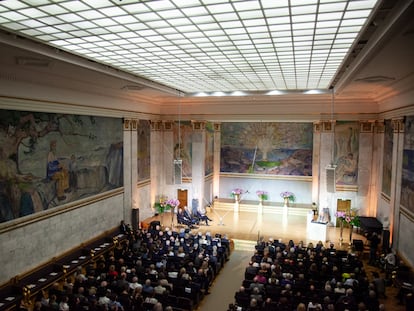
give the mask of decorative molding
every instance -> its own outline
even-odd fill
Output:
[[[335,128],[336,121],[323,121],[322,124],[323,126],[322,131],[325,132],[334,132],[334,128]]]
[[[80,200],[59,206],[52,209],[45,210],[40,212],[3,223],[0,226],[0,235],[8,231],[14,230],[18,228],[23,227],[42,220],[65,213],[69,212],[73,210],[87,206],[107,199],[113,197],[124,194],[124,187],[120,187],[103,193]]]
[[[389,196],[382,192],[381,193],[381,199],[388,203],[389,205],[391,201]]]
[[[131,119],[123,118],[123,127],[124,131],[130,131],[131,129]]]
[[[405,129],[405,119],[403,118],[396,118],[398,119],[393,119],[391,120],[392,122],[394,133],[404,133]]]
[[[414,215],[411,211],[400,205],[400,213],[403,215],[412,222],[414,223]]]
[[[163,129],[166,131],[173,131],[174,125],[174,121],[166,120],[164,120],[163,123]]]
[[[133,119],[131,120],[132,130],[137,130],[138,126],[138,119]]]
[[[358,192],[358,186],[354,185],[338,185],[337,183],[336,187],[336,191],[339,192]]]
[[[203,131],[205,130],[206,122],[204,121],[196,121],[192,120],[191,122],[193,131]]]
[[[316,133],[320,133],[321,131],[321,126],[322,128],[321,123],[322,122],[314,122],[313,125],[313,132]]]
[[[150,121],[151,131],[161,131],[163,128],[163,121],[159,120],[152,120]]]
[[[213,127],[215,132],[220,132],[221,130],[221,123],[213,123]]]
[[[360,121],[360,133],[373,133],[374,129],[375,121]]]
[[[375,123],[375,127],[376,133],[384,133],[385,131],[385,121],[383,120],[376,120]]]

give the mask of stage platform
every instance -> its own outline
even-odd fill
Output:
[[[288,215],[293,215],[302,216],[306,217],[308,213],[312,211],[311,203],[310,205],[302,204],[290,203],[287,209]],[[264,201],[262,204],[263,208],[262,209],[264,214],[284,214],[285,210],[282,202],[276,202]],[[249,212],[258,213],[260,208],[259,205],[259,201],[247,200],[241,200],[239,204],[239,212]],[[235,203],[234,200],[228,199],[221,199],[214,201],[212,208],[216,210],[234,210]]]
[[[305,243],[314,243],[318,242],[314,234],[310,234],[308,230],[312,227],[309,224],[312,211],[311,207],[290,206],[285,214],[282,204],[264,204],[263,212],[260,212],[258,201],[248,201],[240,202],[238,212],[234,212],[234,201],[228,200],[221,200],[215,202],[212,206],[207,208],[207,214],[213,221],[209,222],[209,226],[202,224],[190,229],[191,233],[196,233],[200,232],[204,233],[209,232],[214,235],[215,233],[225,234],[231,239],[246,241],[256,241],[260,238],[268,239],[270,238],[288,240],[292,239],[296,242],[301,241]],[[343,244],[339,245],[340,239],[339,235],[340,229],[336,227],[327,225],[326,234],[329,240],[323,241],[327,248],[332,241],[337,249],[349,249],[349,228],[344,229],[343,236]],[[160,221],[164,228],[168,227],[175,230],[188,229],[186,226],[178,225],[176,221],[176,217],[171,217],[171,213],[167,211],[162,218],[160,215],[143,220],[148,224],[155,220]],[[360,239],[366,242],[366,238],[361,235],[354,228],[353,235],[353,239]]]

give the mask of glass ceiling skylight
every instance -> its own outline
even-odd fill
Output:
[[[241,91],[294,90],[327,89],[369,17],[377,0],[230,0],[169,0],[149,1],[127,0],[49,0],[0,1],[0,27],[58,48],[148,79],[187,93],[223,91],[227,92]]]

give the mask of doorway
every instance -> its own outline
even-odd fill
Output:
[[[180,202],[179,208],[180,207],[188,206],[188,200],[187,196],[188,194],[188,190],[181,189],[177,189],[177,197]]]

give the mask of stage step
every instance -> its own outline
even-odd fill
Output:
[[[287,207],[288,215],[303,216],[307,216],[309,212],[312,212],[311,208],[307,207],[293,206]],[[269,205],[263,204],[263,214],[284,214],[284,207],[281,205]],[[257,213],[259,209],[259,204],[253,204],[239,203],[239,211],[244,212],[248,212]],[[234,202],[216,202],[213,208],[217,210],[225,210],[230,211],[234,210]]]
[[[253,255],[255,248],[255,247],[257,243],[256,241],[247,240],[233,239],[234,245],[234,250],[251,251]]]

